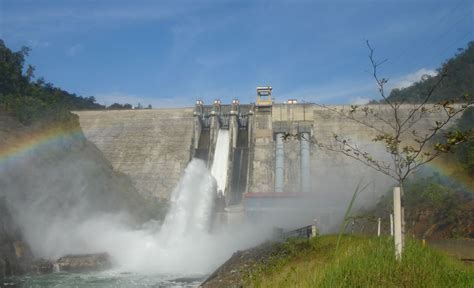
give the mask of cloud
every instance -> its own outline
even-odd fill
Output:
[[[83,45],[81,44],[76,44],[70,47],[66,50],[66,55],[70,57],[74,57],[75,56],[83,50]]]
[[[27,46],[34,49],[37,48],[46,48],[51,46],[51,42],[47,41],[35,40],[28,40]]]
[[[421,79],[427,75],[432,77],[437,75],[437,71],[430,69],[424,68],[422,68],[414,72],[404,75],[393,80],[391,85],[389,81],[388,86],[389,89],[399,88],[405,88],[410,86],[416,82],[420,81]]]
[[[180,5],[175,3],[166,1],[160,2],[147,1],[139,4],[126,3],[121,1],[74,1],[74,3],[58,2],[53,5],[40,4],[38,1],[34,1],[20,2],[0,8],[0,36],[21,40],[37,37],[53,37],[80,31],[91,31],[91,29],[98,29],[114,27],[128,23],[142,23],[148,21],[162,21],[173,18],[184,19],[191,13],[197,9],[199,5]]]
[[[352,103],[350,104],[359,105],[364,105],[368,103],[371,99],[367,97],[357,97],[355,98],[350,101]]]

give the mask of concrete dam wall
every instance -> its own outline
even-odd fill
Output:
[[[162,197],[167,198],[177,184],[182,173],[192,156],[192,147],[194,133],[193,114],[193,109],[163,109],[141,110],[105,111],[85,111],[75,112],[79,117],[81,126],[87,139],[96,145],[110,162],[113,168],[130,176],[139,192],[144,195]]]
[[[343,117],[337,113],[312,104],[276,104],[264,106],[241,105],[237,103],[230,105],[216,104],[212,106],[198,105],[194,108],[115,111],[90,111],[76,112],[87,138],[101,150],[114,168],[129,175],[141,194],[167,198],[177,183],[185,167],[192,157],[203,159],[210,169],[213,162],[219,130],[228,130],[227,180],[222,192],[228,207],[243,203],[246,211],[258,213],[279,206],[281,200],[304,194],[312,196],[311,206],[322,211],[330,207],[344,209],[359,181],[364,181],[369,187],[360,195],[360,203],[374,203],[378,196],[390,190],[393,180],[355,161],[335,152],[328,151],[308,142],[291,138],[284,141],[281,137],[285,133],[310,137],[321,143],[328,144],[334,140],[334,134],[350,139],[379,159],[390,160],[382,144],[372,142],[376,134],[375,130]],[[435,121],[443,118],[443,110],[422,117],[412,128],[422,134],[435,125]],[[359,111],[355,119],[372,123],[378,130],[387,131],[388,125]],[[389,107],[374,104],[371,108],[377,111],[378,115],[389,116]],[[331,106],[332,110],[351,109],[346,106]],[[410,107],[404,106],[401,113],[406,113]]]

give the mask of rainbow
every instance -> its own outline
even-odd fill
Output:
[[[471,192],[474,192],[474,177],[470,176],[468,172],[463,169],[460,164],[456,161],[448,154],[444,156],[429,163],[428,167],[432,169],[436,172],[443,176],[448,178],[464,186]]]
[[[51,127],[30,133],[24,135],[11,141],[5,142],[0,142],[0,167],[5,163],[14,161],[34,152],[34,150],[49,146],[53,146],[69,138],[77,136],[82,136],[83,132],[80,126],[69,128],[58,126]],[[474,192],[474,178],[470,176],[467,172],[459,172],[463,170],[458,162],[447,156],[428,163],[429,168],[443,176],[463,185],[472,192]]]
[[[13,161],[29,154],[40,148],[57,145],[59,143],[71,137],[83,135],[80,126],[72,128],[66,128],[59,126],[48,127],[48,128],[26,134],[25,134],[10,141],[0,142],[0,166],[5,163]]]

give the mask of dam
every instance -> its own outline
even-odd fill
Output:
[[[341,154],[325,150],[305,139],[315,139],[319,143],[328,144],[334,139],[334,135],[340,135],[350,139],[379,159],[390,159],[384,147],[372,141],[376,134],[374,130],[356,121],[351,121],[335,113],[339,109],[350,109],[350,106],[336,106],[324,107],[309,103],[300,103],[291,99],[283,103],[275,103],[271,96],[271,87],[258,87],[256,103],[242,105],[237,98],[224,105],[218,98],[209,106],[198,99],[194,108],[99,111],[78,111],[79,121],[86,137],[100,149],[115,169],[128,175],[140,193],[150,197],[168,198],[179,180],[187,164],[194,158],[203,160],[216,179],[218,196],[224,204],[227,221],[232,221],[233,217],[251,216],[276,211],[280,214],[290,206],[297,210],[311,211],[304,216],[305,220],[315,218],[322,219],[341,214],[360,180],[368,183],[367,189],[361,194],[359,203],[373,202],[389,190],[394,180]],[[418,131],[428,131],[436,121],[444,116],[440,111],[425,116],[412,127]],[[389,113],[389,107],[380,104],[370,106],[381,115]],[[370,118],[379,130],[387,129],[387,124]],[[362,113],[358,118],[367,120],[367,116]],[[408,112],[409,105],[400,110]],[[287,134],[296,136],[284,139]],[[291,217],[283,216],[290,222]]]

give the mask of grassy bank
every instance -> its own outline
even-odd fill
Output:
[[[474,287],[474,268],[429,247],[423,246],[416,240],[408,240],[405,253],[401,262],[395,261],[393,253],[393,242],[391,238],[385,237],[377,238],[356,236],[343,238],[336,256],[335,251],[336,236],[325,236],[308,240],[291,240],[276,246],[271,256],[259,263],[245,275],[245,281],[248,286],[263,287],[387,287]]]

